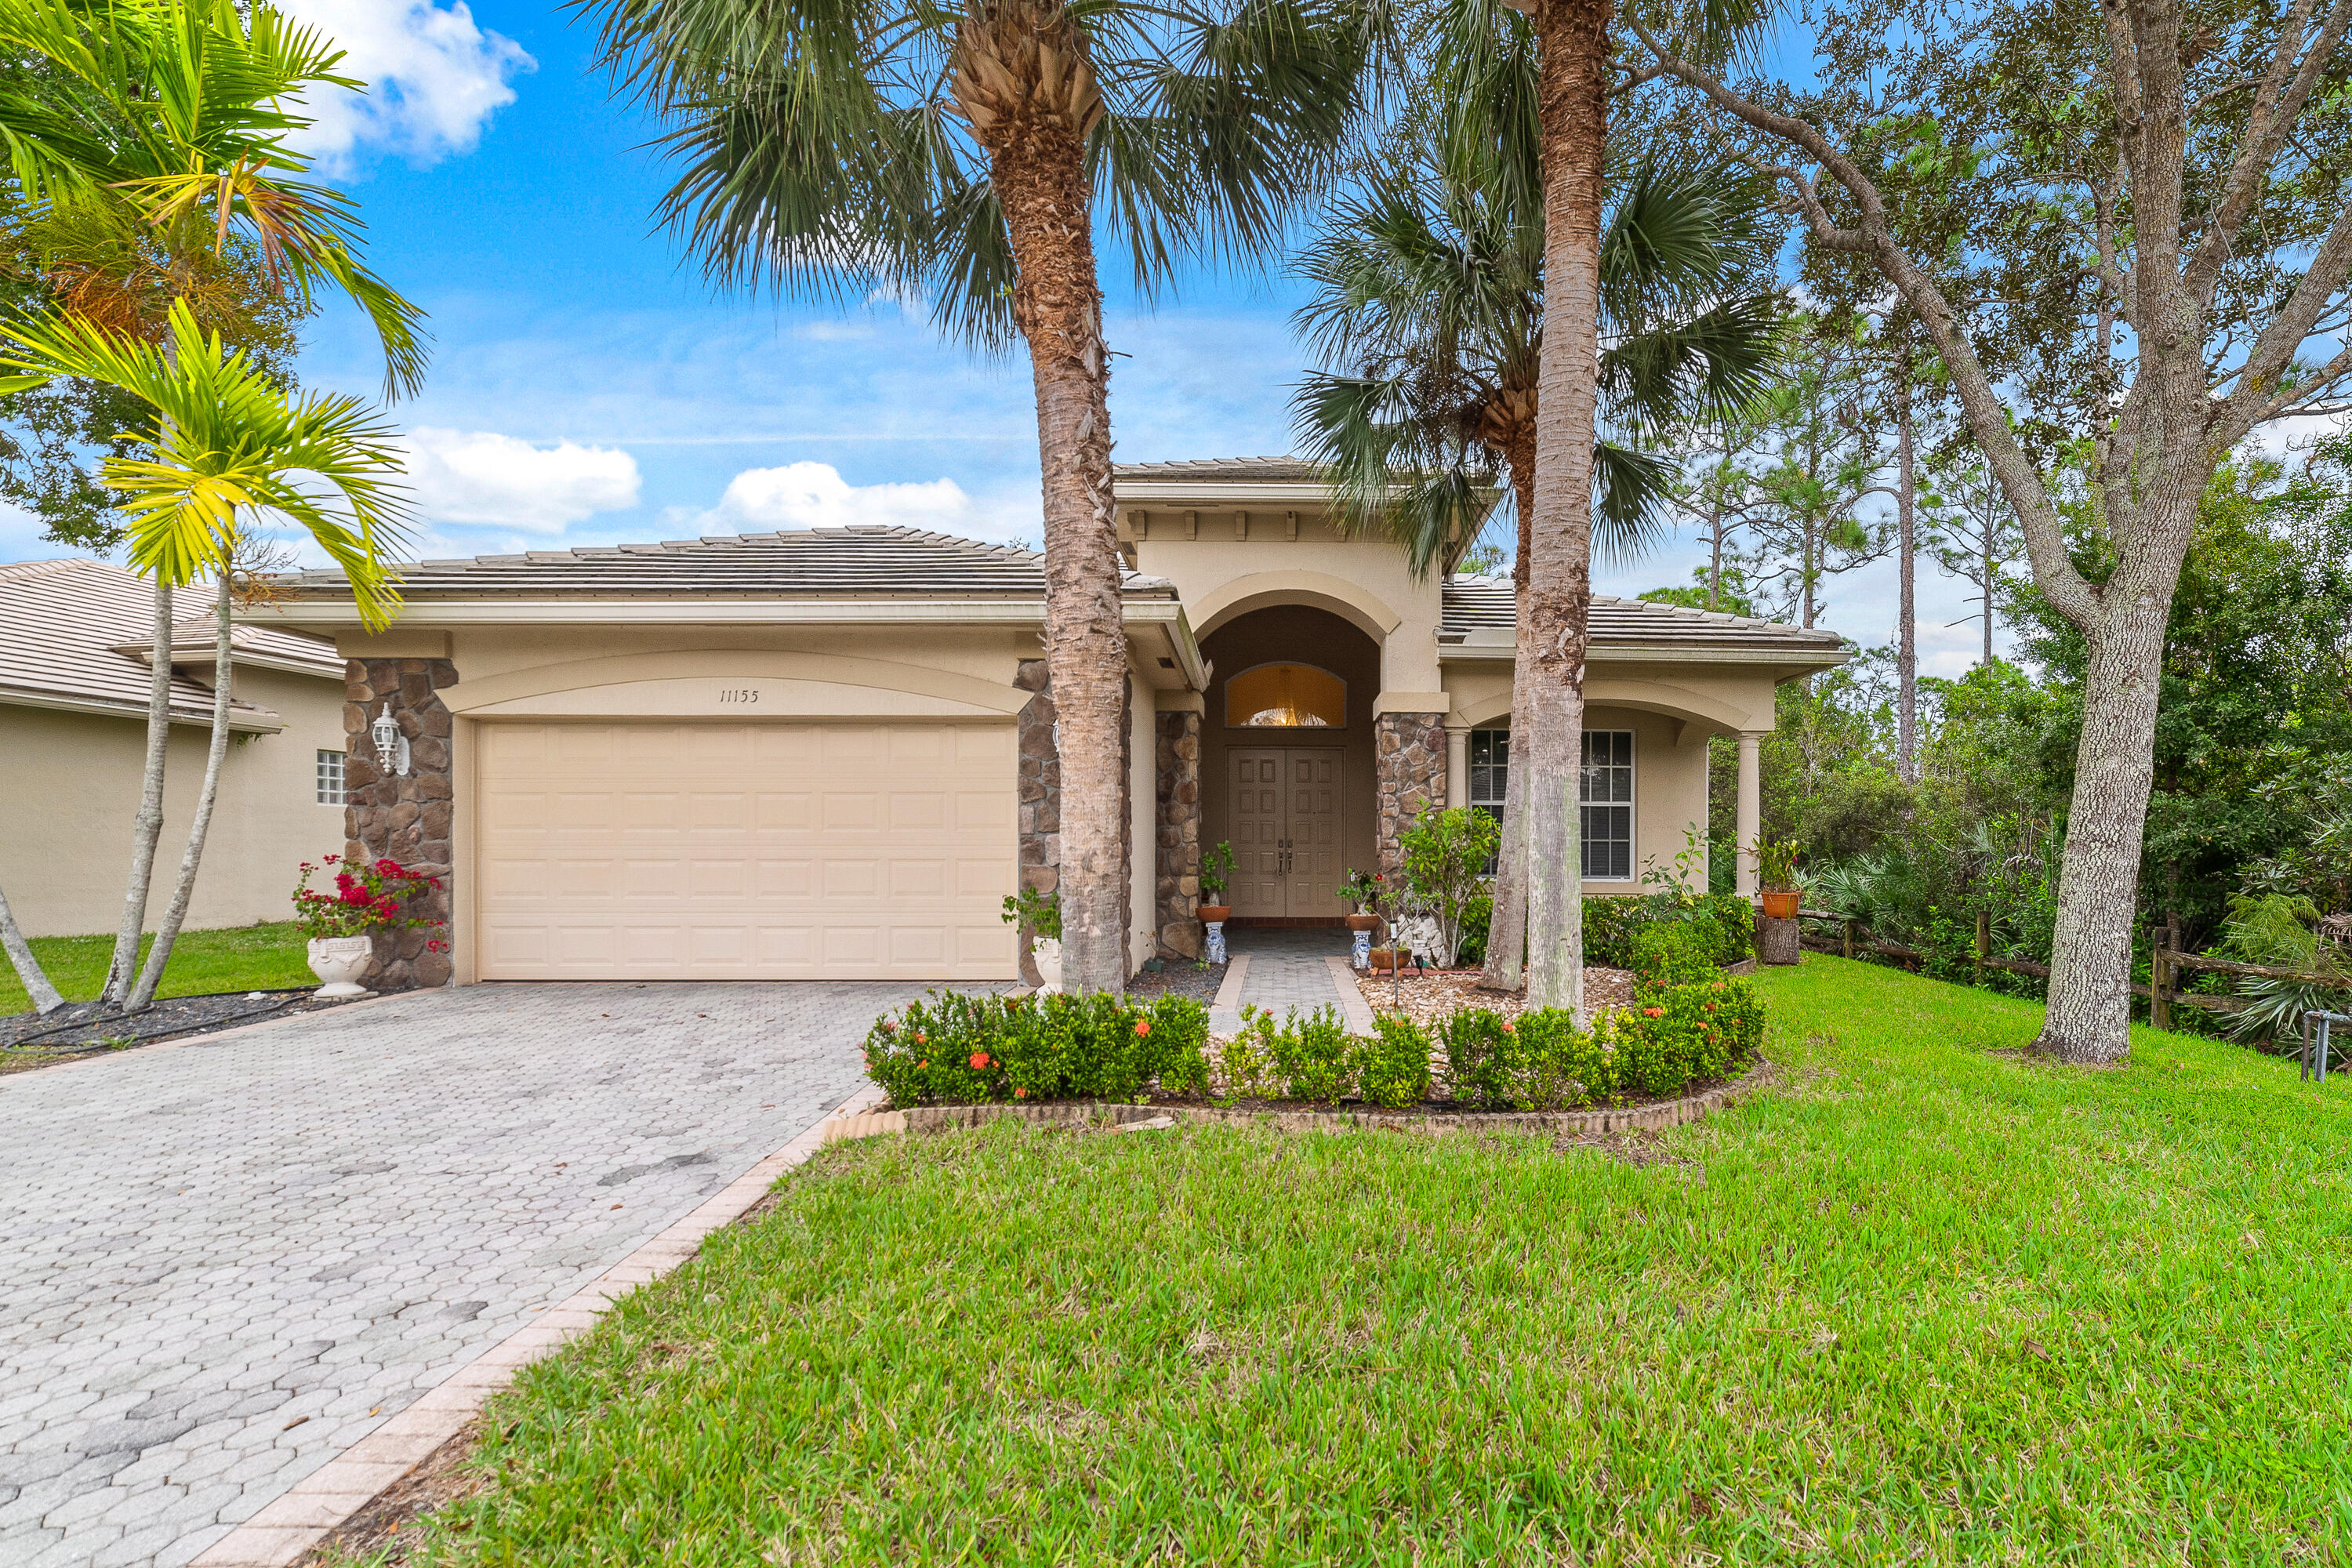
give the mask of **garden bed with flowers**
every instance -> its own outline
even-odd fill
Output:
[[[1145,1004],[1113,995],[979,995],[944,991],[877,1021],[865,1043],[866,1070],[895,1109],[1067,1102],[1460,1113],[1559,1111],[1669,1100],[1743,1074],[1759,1060],[1765,1020],[1761,1000],[1751,982],[1722,976],[1697,945],[1654,944],[1627,1007],[1595,1011],[1586,1027],[1561,1008],[1506,1014],[1491,1007],[1458,1007],[1431,1025],[1395,1012],[1378,1016],[1371,1035],[1351,1036],[1336,1008],[1284,1016],[1245,1008],[1243,1029],[1228,1038],[1211,1037],[1206,1009],[1192,998],[1166,997]]]

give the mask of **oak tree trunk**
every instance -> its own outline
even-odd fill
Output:
[[[2095,1065],[2119,1062],[2129,1055],[2130,952],[2147,811],[2154,777],[2154,739],[2167,625],[2179,558],[2161,584],[2130,581],[2141,574],[2128,564],[2106,584],[2100,612],[2084,630],[2087,650],[2082,722],[2053,940],[2045,1023],[2032,1048],[2067,1062]],[[2186,502],[2188,521],[2193,521],[2195,502]]]
[[[1529,872],[1528,1006],[1581,1009],[1580,779],[1584,682],[1590,627],[1591,518],[1599,341],[1599,285],[1608,68],[1609,0],[1541,0],[1535,15],[1540,50],[1539,121],[1545,197],[1545,315],[1539,374],[1534,509],[1529,590],[1520,614],[1535,664],[1528,691],[1526,740],[1514,737],[1513,771],[1525,771]]]
[[[142,801],[133,823],[132,851],[123,909],[101,1001],[122,1004],[134,982],[156,851],[163,821],[163,794],[170,725],[170,692],[172,678],[173,589],[159,574],[154,586],[151,687]]]
[[[230,570],[225,563],[220,574],[215,606],[215,681],[206,765],[173,897],[156,932],[152,946],[122,1007],[127,1014],[143,1011],[152,1000],[188,910],[218,792],[220,777],[228,744],[233,672]]]
[[[1521,983],[1527,934],[1528,889],[1526,773],[1517,755],[1528,722],[1527,703],[1533,669],[1526,605],[1530,583],[1534,507],[1535,430],[1532,422],[1516,421],[1506,437],[1506,460],[1510,472],[1518,527],[1518,540],[1513,572],[1515,637],[1512,698],[1503,822],[1493,888],[1488,942],[1480,988],[1516,993]]]
[[[1123,749],[1129,658],[1121,616],[1108,409],[1108,367],[1090,224],[1090,195],[1084,133],[1062,117],[1013,112],[981,131],[1017,264],[1013,313],[1032,357],[1041,458],[1046,589],[1045,653],[1055,702],[1061,784],[1059,887],[1065,984],[1072,993],[1118,990],[1128,978],[1129,880]]]

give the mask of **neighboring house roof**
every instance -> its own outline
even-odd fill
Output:
[[[1766,620],[1609,595],[1594,595],[1589,618],[1594,654],[1630,660],[1645,658],[1748,659],[1825,668],[1843,662],[1843,639],[1833,632],[1806,629]],[[1454,649],[1491,658],[1508,658],[1516,624],[1514,586],[1508,578],[1464,575],[1449,577],[1442,591],[1441,657]]]
[[[1043,555],[1013,546],[986,543],[896,525],[856,524],[778,532],[423,562],[401,569],[400,593],[407,604],[446,598],[685,595],[730,598],[1042,598],[1045,586]],[[349,589],[340,571],[310,571],[278,579],[296,600],[347,597]],[[1125,571],[1121,592],[1130,596],[1172,598],[1175,591],[1166,580]]]
[[[1326,477],[1323,466],[1292,456],[1255,457],[1118,465],[1114,468],[1115,481],[1172,481],[1320,483]]]
[[[0,703],[136,717],[146,713],[150,696],[153,590],[148,582],[121,568],[95,560],[66,559],[0,565]],[[242,663],[341,679],[343,665],[331,645],[295,634],[261,627],[238,627],[231,639]],[[177,721],[208,722],[213,702],[212,689],[183,673],[171,679],[171,712]],[[209,667],[213,649],[209,626],[190,621],[175,628],[172,647],[175,665]],[[278,714],[257,704],[233,700],[230,723],[237,730],[274,731],[284,727]]]

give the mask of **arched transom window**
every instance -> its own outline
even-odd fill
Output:
[[[1324,669],[1300,664],[1275,663],[1256,667],[1231,677],[1226,689],[1226,724],[1230,727],[1276,728],[1345,728],[1346,682]]]

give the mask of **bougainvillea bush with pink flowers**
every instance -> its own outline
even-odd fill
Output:
[[[411,900],[440,886],[439,879],[404,868],[388,857],[369,862],[328,854],[320,864],[301,863],[300,879],[292,896],[296,920],[308,938],[315,940],[364,935],[379,930],[438,929],[445,923],[411,912]],[[310,885],[313,874],[322,869],[332,872],[333,891],[312,889]],[[436,938],[426,946],[438,952],[446,945]]]
[[[1110,994],[1006,996],[941,990],[874,1023],[864,1046],[866,1075],[885,1091],[892,1107],[1058,1100],[1132,1100],[1159,1088],[1181,1092],[1198,1080],[1208,1014],[1196,1000],[1171,995],[1144,1005]]]

